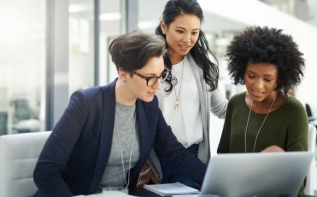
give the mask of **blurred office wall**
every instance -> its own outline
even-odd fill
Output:
[[[152,34],[159,23],[166,0],[32,0],[2,0],[0,4],[0,53],[0,135],[5,134],[51,129],[56,122],[67,105],[70,94],[75,90],[108,83],[117,76],[116,70],[108,53],[108,46],[113,38],[134,28],[143,30]],[[204,10],[205,20],[202,25],[212,50],[219,61],[220,75],[219,87],[228,98],[240,91],[244,91],[243,87],[232,85],[226,69],[226,62],[223,57],[227,45],[235,33],[241,31],[248,25],[265,25],[281,28],[292,35],[304,54],[307,67],[303,82],[295,91],[295,95],[304,103],[309,103],[314,114],[317,114],[317,99],[314,92],[315,77],[317,60],[315,53],[317,45],[316,36],[317,17],[313,17],[317,10],[317,1],[307,0],[308,6],[307,17],[303,17],[300,10],[295,11],[295,0],[282,1],[234,0],[198,0]]]

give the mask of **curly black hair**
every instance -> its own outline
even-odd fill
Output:
[[[298,50],[298,45],[293,40],[292,36],[284,34],[281,29],[265,27],[253,26],[252,27],[248,27],[242,32],[236,35],[228,46],[225,56],[228,63],[228,71],[234,81],[234,84],[245,84],[244,77],[246,67],[248,63],[269,63],[277,65],[278,69],[278,79],[276,89],[287,95],[288,91],[299,84],[303,76],[303,70],[305,67],[305,63],[303,57],[303,53]]]

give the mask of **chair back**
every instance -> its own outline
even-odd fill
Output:
[[[0,136],[0,197],[29,197],[34,195],[37,190],[37,188],[33,180],[33,172],[40,153],[46,140],[51,132],[36,132],[32,133],[26,133],[7,135]]]
[[[314,183],[315,179],[314,174],[316,164],[315,159],[315,157],[312,161],[308,171],[307,174],[306,186],[304,192],[307,195],[314,195]],[[308,136],[308,151],[315,153],[314,154],[315,156],[316,144],[316,128],[314,125],[310,124],[309,123]]]

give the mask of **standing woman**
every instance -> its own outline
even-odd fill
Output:
[[[141,169],[148,157],[153,146],[162,154],[166,155],[169,161],[180,171],[201,184],[207,167],[200,160],[187,153],[182,145],[177,141],[170,128],[166,123],[159,108],[155,93],[159,88],[165,72],[163,57],[165,46],[163,39],[159,36],[145,34],[141,32],[133,32],[118,37],[110,45],[109,50],[118,72],[118,78],[105,86],[94,87],[83,90],[79,90],[72,94],[69,104],[61,118],[53,129],[41,152],[34,171],[34,181],[38,188],[35,197],[68,197],[76,195],[86,195],[98,193],[103,189],[107,190],[116,187],[123,191],[133,190],[136,186]]]
[[[191,154],[199,158],[202,162],[207,163],[210,156],[209,131],[210,111],[220,118],[224,118],[227,105],[227,101],[221,93],[217,91],[219,72],[218,66],[213,63],[209,57],[211,53],[204,33],[201,29],[201,24],[204,18],[202,9],[196,0],[168,0],[165,6],[160,24],[156,29],[156,34],[161,35],[166,39],[167,53],[164,59],[165,66],[171,69],[172,77],[163,82],[161,87],[157,95],[159,100],[159,105],[167,122],[172,128],[173,132],[177,138]],[[163,155],[157,154],[158,161],[154,152],[152,152],[150,160],[148,162],[151,168],[148,165],[144,166],[143,171],[148,173],[141,173],[139,185],[141,185],[152,179],[154,183],[158,182],[157,178],[163,183],[176,182],[180,182],[193,187],[197,187],[194,181],[183,175],[176,172],[169,164]],[[153,171],[157,177],[154,176]]]

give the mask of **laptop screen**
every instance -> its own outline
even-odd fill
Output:
[[[240,153],[220,154],[215,156],[210,159],[201,189],[201,195],[206,194],[212,194],[227,197],[242,197],[255,196],[259,197],[264,196],[297,196],[305,177],[313,157],[313,153],[309,152],[283,152],[281,153]]]

